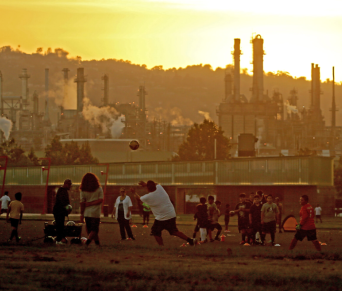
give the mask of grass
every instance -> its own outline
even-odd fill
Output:
[[[149,236],[150,229],[143,228],[139,225],[133,229],[136,241],[119,241],[118,224],[102,224],[100,228],[101,250],[92,245],[87,250],[84,246],[70,245],[63,247],[43,244],[42,240],[31,240],[43,235],[43,221],[24,221],[19,231],[23,239],[21,245],[3,243],[0,247],[0,290],[178,290],[310,290],[342,290],[342,251],[340,247],[342,232],[338,230],[318,230],[319,240],[328,244],[321,253],[315,251],[311,243],[306,241],[299,243],[294,251],[286,250],[294,233],[276,234],[276,242],[281,244],[281,247],[243,247],[238,244],[241,238],[235,226],[231,228],[231,236],[227,237],[225,242],[210,243],[194,247],[179,247],[184,242],[163,232],[165,247],[158,247],[153,237]],[[4,241],[10,233],[10,227],[4,221],[0,221],[0,234]],[[179,225],[179,229],[188,235],[192,233],[193,225]]]

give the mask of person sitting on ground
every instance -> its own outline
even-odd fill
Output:
[[[104,198],[104,194],[98,178],[95,174],[91,173],[86,173],[83,177],[81,182],[80,189],[81,190],[80,195],[81,216],[80,217],[81,223],[85,219],[88,238],[86,242],[86,246],[90,246],[89,245],[93,239],[97,246],[101,245],[100,244],[99,235],[98,237],[99,230],[101,210],[101,205]]]
[[[231,232],[228,229],[228,227],[230,219],[230,204],[226,204],[225,213],[225,219],[224,217],[225,225],[225,231],[223,232]]]
[[[11,201],[10,197],[8,195],[9,192],[7,190],[1,198],[0,197],[1,205],[1,211],[0,215],[4,213],[6,214],[8,209],[9,204]]]
[[[16,238],[16,242],[18,242],[22,239],[18,235],[18,224],[21,224],[24,207],[23,203],[21,203],[22,195],[21,191],[15,194],[15,199],[17,200],[12,201],[9,205],[7,212],[6,220],[11,223],[12,230],[11,235],[8,241],[9,243],[14,237]]]
[[[273,199],[272,195],[268,195],[267,198],[267,203],[263,204],[261,210],[261,215],[262,233],[261,238],[262,236],[262,243],[264,244],[266,235],[268,232],[271,236],[271,242],[273,246],[275,243],[276,224],[278,219],[279,211],[277,206],[274,202],[273,204]]]
[[[290,244],[289,250],[293,250],[294,249],[298,241],[303,241],[304,238],[307,237],[307,240],[312,242],[317,251],[321,251],[321,246],[317,238],[315,223],[314,218],[314,211],[312,206],[308,203],[309,199],[307,195],[302,195],[300,198],[300,203],[301,207],[300,212],[300,222],[296,228],[296,233]]]
[[[252,242],[255,246],[256,242],[256,238],[258,232],[258,237],[261,238],[261,232],[262,234],[261,227],[261,212],[262,204],[261,204],[259,195],[255,195],[254,198],[253,204],[250,209],[249,218],[250,223],[252,230]]]
[[[249,235],[250,230],[249,219],[249,215],[251,204],[248,202],[246,202],[246,195],[245,193],[241,193],[240,195],[239,193],[239,198],[240,202],[236,205],[235,210],[232,212],[237,213],[238,213],[238,229],[242,236],[242,240],[240,243],[241,245],[247,243],[249,243],[250,240]],[[246,238],[247,235],[247,240]]]
[[[169,196],[161,185],[158,185],[153,181],[150,180],[146,183],[140,180],[139,185],[146,188],[150,192],[141,197],[136,193],[134,188],[131,188],[131,192],[135,194],[136,199],[140,200],[140,203],[147,203],[150,207],[155,217],[154,223],[151,229],[151,233],[155,238],[158,244],[162,246],[164,245],[162,237],[162,232],[165,228],[171,235],[176,236],[182,239],[187,241],[191,246],[195,245],[197,239],[189,238],[183,233],[178,230],[176,223],[176,213],[173,205],[170,200]]]

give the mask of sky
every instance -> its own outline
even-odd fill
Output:
[[[233,63],[232,56],[234,38],[241,38],[241,68],[246,68],[252,73],[252,46],[250,42],[253,35],[260,34],[264,40],[264,71],[269,72],[285,71],[294,76],[311,78],[311,63],[320,64],[322,81],[332,77],[332,66],[335,66],[335,81],[342,82],[342,0],[311,1],[303,0],[272,1],[268,0],[243,0],[237,1],[223,0],[92,0],[0,0],[0,17],[2,24],[0,28],[0,46],[10,45],[16,48],[19,44],[22,51],[32,53],[42,46],[45,52],[47,48],[62,48],[68,51],[71,57],[81,56],[83,60],[110,58],[128,60],[136,64],[146,64],[148,68],[161,65],[164,69],[184,67],[197,64],[210,64],[213,68],[226,66]]]

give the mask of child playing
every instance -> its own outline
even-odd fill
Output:
[[[151,210],[151,209],[147,203],[142,203],[143,209],[143,223],[146,227],[149,223],[149,218]],[[148,223],[145,223],[145,219],[146,221]]]
[[[249,242],[249,231],[250,227],[249,222],[249,215],[251,205],[250,203],[245,201],[246,197],[245,193],[240,193],[239,196],[240,203],[237,204],[235,208],[234,213],[238,213],[238,228],[242,235],[242,240],[239,244],[244,244]],[[247,236],[247,241],[246,238],[246,234]]]
[[[201,243],[203,243],[207,242],[207,237],[208,217],[208,210],[206,202],[206,198],[202,197],[200,199],[200,205],[199,203],[196,207],[197,213],[197,222],[199,227],[201,239]]]
[[[214,217],[214,215],[218,214],[215,212],[219,209],[217,209],[217,205],[214,202],[214,198],[213,196],[209,196],[208,199],[208,233],[210,240],[210,242],[214,242],[214,240],[212,237],[212,230],[216,227],[212,228],[212,224],[216,224],[218,219],[218,218]]]
[[[12,229],[12,230],[10,238],[7,242],[11,242],[14,237],[16,238],[16,242],[18,242],[22,239],[18,235],[18,224],[21,224],[22,216],[24,209],[24,205],[20,202],[22,198],[22,193],[19,192],[15,194],[15,200],[10,203],[8,209],[6,219],[9,224],[10,221]]]
[[[300,222],[297,226],[296,228],[296,232],[295,236],[292,240],[289,248],[290,250],[294,249],[299,239],[301,242],[306,236],[308,241],[312,241],[315,247],[318,251],[321,251],[321,246],[318,240],[317,239],[315,223],[314,218],[314,214],[313,207],[308,203],[309,199],[307,195],[304,195],[300,197],[301,210],[300,208]]]
[[[279,212],[277,205],[273,203],[273,199],[272,195],[268,195],[266,199],[267,202],[262,205],[261,212],[262,236],[261,234],[262,240],[263,243],[265,241],[265,237],[268,232],[269,234],[270,232],[272,245],[274,245],[276,228],[276,222],[278,218]]]
[[[262,232],[261,229],[261,212],[262,206],[259,195],[255,195],[254,198],[253,204],[250,209],[249,217],[249,221],[252,229],[252,243],[255,244],[256,244],[256,234],[259,233],[259,237],[260,236]]]
[[[214,240],[211,240],[212,243],[215,240],[220,241],[220,240],[219,236],[222,230],[222,226],[218,223],[218,220],[221,214],[220,215],[220,210],[221,202],[219,201],[215,201],[215,204],[217,208],[213,212],[212,216],[211,217],[211,221],[210,228],[211,232],[217,229],[217,232],[215,237]]]
[[[231,232],[228,230],[228,226],[230,219],[230,205],[228,204],[226,204],[225,215],[225,219],[224,217],[225,223],[225,231],[223,232]]]

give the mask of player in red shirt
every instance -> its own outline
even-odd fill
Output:
[[[304,195],[300,197],[301,210],[300,211],[300,222],[296,227],[296,231],[297,229],[295,236],[292,240],[289,248],[290,250],[294,249],[299,239],[301,242],[306,236],[308,241],[312,241],[315,247],[318,251],[321,251],[321,246],[318,240],[317,240],[315,223],[314,220],[314,210],[312,206],[308,203],[309,199],[307,195]]]

